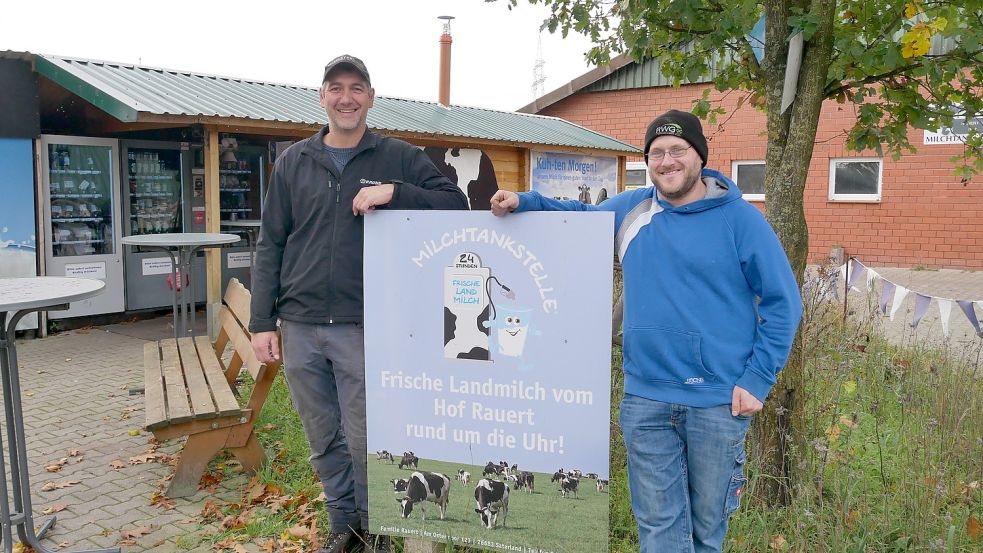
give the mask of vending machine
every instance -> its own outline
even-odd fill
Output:
[[[119,141],[112,139],[42,135],[40,158],[42,166],[42,230],[44,234],[46,274],[50,276],[63,276],[93,278],[106,281],[105,292],[89,299],[73,302],[67,311],[50,311],[48,317],[54,319],[120,312],[124,310],[123,262],[120,244],[121,234],[118,169]]]
[[[220,142],[219,167],[220,221],[260,220],[263,202],[267,185],[267,163],[269,148],[267,143],[249,143],[246,138],[229,135],[222,137]],[[244,239],[234,246],[222,249],[222,272],[223,294],[225,285],[231,278],[236,278],[249,288],[252,263],[249,233],[240,227],[230,227],[222,226],[221,232],[239,234]]]
[[[123,178],[123,232],[125,236],[167,233],[204,232],[204,192],[202,183],[196,187],[192,169],[193,161],[190,145],[172,142],[130,140],[121,142],[121,154]],[[124,262],[126,289],[126,309],[133,310],[172,306],[172,286],[186,286],[188,282],[175,283],[171,271],[170,258],[165,252],[124,245]],[[206,295],[206,275],[204,257],[200,255],[194,261],[195,294],[197,302],[204,302]],[[187,280],[188,276],[183,274],[182,279]]]

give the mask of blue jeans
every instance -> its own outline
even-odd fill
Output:
[[[702,408],[666,403],[626,394],[621,404],[620,421],[628,456],[628,470],[632,507],[638,524],[641,553],[701,553],[722,551],[729,517],[738,507],[746,480],[743,469],[745,461],[744,440],[751,417],[731,416],[730,405]]]
[[[300,418],[312,451],[310,461],[321,483],[326,497],[325,509],[330,519],[332,532],[344,532],[350,528],[368,528],[366,414],[364,368],[364,335],[362,325],[350,324],[321,325],[281,321],[283,343],[283,371],[294,406]]]

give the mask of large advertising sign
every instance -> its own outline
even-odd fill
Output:
[[[0,277],[29,277],[37,275],[37,252],[35,207],[34,162],[33,144],[31,139],[0,138],[0,173],[3,177],[4,201],[0,203]],[[38,328],[37,314],[30,314],[19,322],[17,329]]]
[[[530,155],[531,189],[545,196],[558,199],[578,199],[585,203],[596,204],[617,193],[618,173],[617,157],[594,156],[531,150]]]
[[[613,220],[611,213],[526,213],[497,218],[487,212],[435,211],[380,211],[365,217],[365,329],[370,531],[520,553],[575,552],[607,551]]]

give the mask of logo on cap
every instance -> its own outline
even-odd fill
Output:
[[[661,125],[655,129],[654,134],[655,136],[664,135],[683,136],[683,130],[681,125],[674,123],[667,123],[662,125]]]

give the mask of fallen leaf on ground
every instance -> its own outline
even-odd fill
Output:
[[[59,512],[67,508],[67,504],[58,504],[45,508],[42,512],[43,515],[49,515],[54,513]]]
[[[118,470],[123,468],[127,466],[126,463],[123,462],[119,460],[114,460],[108,465],[113,469]]]
[[[122,539],[130,539],[139,537],[143,536],[152,532],[156,529],[156,525],[152,525],[148,526],[144,526],[135,528],[128,530],[124,530],[120,532]]]
[[[47,472],[52,472],[52,473],[60,471],[68,462],[67,458],[60,459],[60,460],[44,464],[43,467]]]
[[[773,537],[769,545],[771,549],[776,551],[780,551],[784,550],[787,544],[786,538],[781,534],[773,536]]]
[[[176,502],[163,494],[159,492],[154,492],[151,497],[151,500],[150,504],[158,506],[168,510],[174,509],[176,506]]]
[[[983,526],[978,519],[976,519],[973,515],[969,515],[966,526],[967,534],[973,539],[979,539],[983,533]]]
[[[41,489],[43,491],[51,491],[64,488],[75,485],[80,483],[80,480],[72,480],[68,481],[60,482],[55,482],[49,481],[44,484]]]
[[[68,452],[69,457],[76,457],[81,456],[84,452],[81,450],[77,449],[73,449]]]
[[[158,454],[154,453],[149,453],[131,457],[128,460],[129,464],[134,465],[147,463],[158,459]]]
[[[132,429],[128,431],[128,435],[133,436],[139,436],[140,434],[140,430],[138,429]]]

